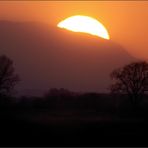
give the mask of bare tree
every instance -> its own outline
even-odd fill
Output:
[[[2,94],[9,93],[17,82],[19,81],[19,78],[17,74],[15,74],[15,70],[13,66],[13,61],[6,56],[5,55],[1,55],[0,58],[0,94]]]
[[[141,62],[134,62],[125,66],[122,68],[115,70],[111,73],[111,77],[114,81],[114,82],[111,87],[111,91],[114,92],[126,94],[128,94],[129,98],[130,98],[133,105],[138,105],[142,99],[142,97],[147,90],[148,92],[148,63],[144,61],[139,61]]]

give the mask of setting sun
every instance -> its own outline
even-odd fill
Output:
[[[82,32],[97,36],[105,39],[110,39],[109,34],[106,28],[97,20],[91,17],[87,16],[75,15],[77,16],[72,16],[68,18],[67,18],[59,23],[57,26],[61,28],[62,28],[76,32]]]

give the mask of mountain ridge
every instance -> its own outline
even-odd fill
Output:
[[[47,24],[42,23],[30,22],[21,22],[21,23],[6,21],[0,21],[0,54],[5,54],[9,56],[15,63],[16,71],[20,76],[22,81],[18,84],[17,88],[20,92],[24,89],[47,90],[47,89],[52,87],[69,89],[75,91],[106,91],[106,89],[109,85],[111,81],[110,80],[109,75],[112,70],[122,66],[136,60],[134,57],[133,57],[120,45],[111,40],[105,40],[101,38],[87,34],[83,33],[78,33],[59,28],[56,26],[51,26]],[[45,92],[41,92],[42,95]]]

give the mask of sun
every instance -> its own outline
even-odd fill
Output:
[[[102,23],[101,23],[97,20],[91,17],[87,16],[79,15],[74,15],[76,16],[72,16],[67,18],[59,23],[58,24],[57,26],[61,28],[62,28],[72,31],[76,32],[80,32],[87,33],[93,35],[109,40],[110,38],[109,34],[107,30],[103,25]]]

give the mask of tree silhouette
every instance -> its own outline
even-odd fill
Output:
[[[148,63],[144,61],[139,61],[141,62],[134,62],[116,70],[115,70],[111,73],[111,77],[114,81],[114,82],[111,87],[111,92],[115,92],[119,93],[128,94],[129,98],[130,98],[131,102],[134,106],[137,106],[140,102],[142,99],[142,97],[147,90],[148,92]]]
[[[1,55],[0,58],[0,95],[4,94],[8,94],[12,89],[14,86],[19,80],[19,78],[17,74],[15,74],[15,70],[13,66],[13,61],[6,56],[5,55]]]

